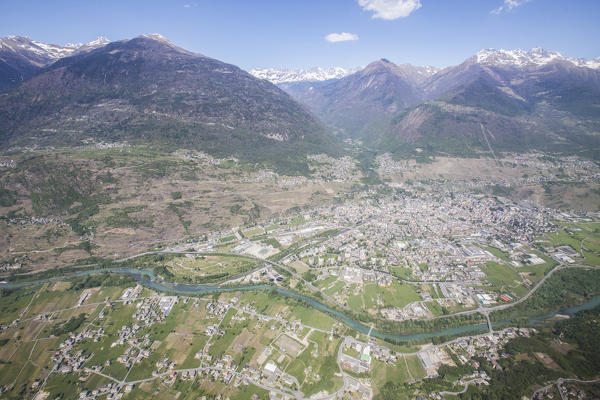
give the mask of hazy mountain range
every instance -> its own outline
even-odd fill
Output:
[[[530,50],[483,50],[456,66],[443,69],[397,64],[383,58],[356,70],[332,67],[301,70],[254,69],[248,73],[232,65],[179,48],[159,35],[143,35],[134,39],[111,42],[103,38],[86,44],[56,46],[12,36],[0,40],[0,114],[0,142],[5,148],[33,142],[37,144],[74,144],[90,138],[101,140],[149,141],[203,149],[210,152],[234,154],[253,159],[274,158],[289,159],[289,154],[300,155],[312,151],[336,152],[341,138],[361,139],[372,147],[404,153],[415,150],[462,155],[493,150],[525,150],[532,149],[594,152],[600,144],[600,60],[570,59],[558,53],[537,48]]]

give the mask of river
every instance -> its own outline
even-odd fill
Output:
[[[483,323],[450,328],[434,332],[405,334],[392,334],[381,332],[362,323],[337,310],[333,309],[326,305],[314,299],[280,287],[263,284],[259,285],[246,285],[223,287],[212,285],[174,283],[156,279],[152,271],[129,268],[111,268],[109,269],[95,269],[70,273],[63,276],[24,282],[11,283],[7,282],[0,282],[0,288],[20,288],[82,276],[108,272],[124,274],[130,276],[137,282],[156,291],[169,292],[182,295],[196,295],[238,291],[273,290],[283,296],[303,301],[312,307],[329,315],[342,322],[353,329],[362,333],[367,334],[371,331],[370,335],[377,338],[399,341],[418,341],[443,336],[453,337],[466,334],[483,333],[488,330],[487,324]],[[531,324],[540,324],[558,314],[563,315],[573,315],[578,311],[595,308],[600,305],[600,295],[581,305],[561,309],[539,316],[529,318]],[[506,322],[497,322],[495,326],[506,325]]]

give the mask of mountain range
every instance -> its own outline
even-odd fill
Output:
[[[147,142],[176,147],[191,147],[218,154],[232,154],[253,160],[295,160],[309,152],[338,152],[340,139],[360,139],[372,148],[407,154],[418,152],[473,155],[483,152],[540,150],[596,153],[600,142],[600,60],[573,59],[537,47],[529,51],[484,49],[458,65],[442,69],[398,64],[383,58],[356,70],[335,67],[298,70],[255,69],[248,73],[235,66],[179,48],[161,36],[156,34],[112,42],[102,38],[86,44],[50,45],[15,36],[0,39],[0,145],[6,148],[30,144],[71,145],[89,140]]]
[[[30,78],[0,96],[0,141],[5,146],[15,146],[29,143],[59,145],[77,144],[89,139],[107,141],[150,142],[177,147],[190,147],[213,153],[235,155],[246,159],[277,158],[288,159],[309,149],[327,152],[332,142],[320,121],[287,94],[266,80],[258,79],[235,66],[179,48],[160,35],[143,35],[130,40],[115,41],[87,51],[74,51],[42,68]]]
[[[435,151],[444,151],[453,154],[483,150],[516,151],[531,149],[554,151],[568,151],[589,150],[593,156],[599,144],[600,122],[600,65],[597,60],[590,61],[569,59],[557,53],[537,48],[527,52],[521,51],[483,50],[457,66],[444,69],[431,77],[421,85],[421,101],[393,118],[382,142],[384,146],[412,147],[416,144],[427,146]]]
[[[397,65],[385,59],[381,59],[370,64],[363,69],[353,74],[340,79],[323,82],[301,82],[281,83],[280,86],[294,97],[308,106],[315,113],[344,137],[363,138],[369,138],[386,127],[390,120],[400,112],[421,99],[420,84],[438,71],[434,68],[429,67],[415,67],[409,64]]]
[[[428,149],[435,152],[463,155],[496,149],[510,151],[536,148],[554,151],[558,150],[597,149],[600,135],[600,59],[591,60],[567,58],[556,52],[535,48],[529,51],[484,49],[459,65],[442,69],[395,64],[385,59],[377,60],[358,72],[341,78],[327,81],[282,82],[277,84],[307,106],[342,137],[360,139],[376,147],[401,152]]]
[[[260,79],[265,79],[275,84],[295,82],[304,82],[308,81],[313,82],[326,81],[334,79],[339,79],[352,74],[361,70],[361,67],[353,68],[331,67],[315,67],[308,69],[287,69],[265,68],[256,68],[249,71],[250,74]]]

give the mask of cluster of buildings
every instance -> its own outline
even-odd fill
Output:
[[[129,304],[134,302],[142,291],[142,286],[139,284],[132,288],[130,287],[125,289],[121,296],[121,300],[123,300],[125,304]]]
[[[267,283],[278,284],[284,281],[285,277],[280,274],[273,268],[269,265],[264,266],[264,267],[254,271],[251,273],[237,280],[238,282],[247,283],[259,284],[260,283]]]
[[[357,172],[356,161],[350,157],[346,156],[339,158],[333,158],[323,154],[317,155],[309,155],[306,157],[316,165],[312,166],[314,171],[313,175],[314,179],[327,181],[342,182],[346,181],[353,177]]]
[[[383,287],[391,286],[393,282],[393,277],[388,273],[379,271],[352,267],[341,267],[339,271],[329,269],[329,273],[334,276],[339,276],[340,279],[348,283],[359,283],[372,282],[377,283],[378,286]]]
[[[204,164],[213,165],[219,165],[223,162],[229,161],[234,163],[239,161],[236,157],[231,157],[224,159],[216,158],[203,152],[187,150],[177,150],[172,154],[179,157],[185,161],[191,161],[200,162]]]
[[[510,340],[519,337],[529,337],[537,331],[532,328],[514,328],[512,327],[497,331],[492,334],[486,334],[477,336],[458,338],[447,345],[448,351],[455,355],[459,363],[464,364],[469,363],[475,368],[479,368],[479,363],[472,358],[478,357],[486,359],[496,368],[501,368],[497,361],[500,357],[504,357],[502,349]]]
[[[358,374],[369,372],[371,369],[372,358],[387,364],[395,364],[401,360],[404,362],[400,353],[396,352],[372,339],[367,342],[360,341],[350,336],[344,338],[339,356],[340,365],[344,368]]]
[[[52,224],[58,227],[68,226],[69,225],[60,219],[53,217],[11,217],[6,219],[10,224],[19,225],[45,225]]]
[[[502,160],[503,162],[530,168],[535,169],[541,173],[528,175],[517,180],[507,182],[514,185],[542,182],[548,182],[564,180],[573,180],[587,183],[591,182],[600,183],[600,174],[597,164],[590,160],[572,156],[566,156],[550,158],[543,154],[537,153],[525,153],[521,154],[512,154]]]
[[[123,393],[119,393],[121,389],[121,386],[113,382],[108,383],[90,391],[91,390],[85,390],[81,391],[79,395],[79,399],[84,400],[92,400],[97,398],[101,396],[106,396],[106,400],[113,400],[120,399],[123,395]],[[133,385],[125,385],[125,392],[129,392],[133,389]]]
[[[14,168],[16,165],[16,161],[12,159],[8,159],[6,160],[0,160],[0,168]]]
[[[380,309],[380,312],[384,318],[395,321],[402,321],[412,319],[419,319],[429,317],[433,315],[427,307],[423,302],[414,302],[409,304],[402,308],[384,308]]]
[[[143,299],[139,302],[133,317],[145,325],[149,326],[155,323],[161,322],[164,318],[165,314],[158,309],[158,304],[160,301],[160,296],[153,296],[151,297],[147,297]]]
[[[3,272],[9,272],[19,270],[22,268],[22,263],[20,262],[15,262],[11,263],[5,263],[0,266],[0,271]]]
[[[549,385],[535,392],[531,400],[551,400],[555,399],[568,400],[583,400],[592,398],[592,399],[596,398],[592,393],[597,392],[597,386],[579,385],[576,383],[571,383],[567,381],[559,381],[554,385]],[[556,397],[551,388],[556,388],[559,393]],[[593,388],[592,391],[585,391],[589,388]]]
[[[83,367],[86,361],[94,355],[92,354],[84,354],[84,350],[75,350],[75,346],[85,340],[92,340],[97,343],[104,334],[103,328],[99,328],[98,330],[85,329],[84,331],[76,334],[72,333],[59,345],[59,349],[52,355],[51,359],[55,364],[55,370],[61,373],[68,373],[80,371]]]

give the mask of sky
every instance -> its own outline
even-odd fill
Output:
[[[322,66],[358,67],[384,57],[394,62],[443,67],[457,65],[483,48],[528,49],[539,46],[573,57],[600,58],[600,0],[142,0],[108,0],[98,1],[64,0],[1,0],[0,36],[17,35],[48,43],[88,42],[100,36],[115,40],[131,38],[144,33],[159,33],[180,47],[249,69],[259,67],[290,68],[295,69]]]

